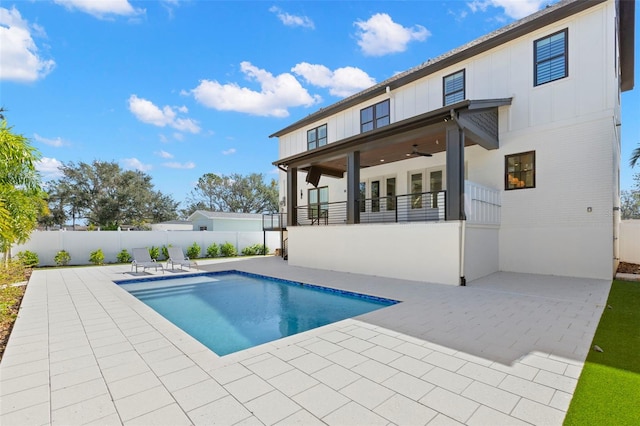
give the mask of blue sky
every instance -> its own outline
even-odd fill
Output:
[[[319,109],[468,42],[545,6],[549,1],[527,0],[416,1],[199,1],[55,0],[51,1],[3,1],[0,10],[0,104],[13,131],[27,136],[43,155],[39,168],[46,179],[56,178],[57,166],[63,162],[117,161],[124,169],[139,169],[151,175],[156,188],[182,202],[202,174],[263,173],[269,179],[278,177],[272,162],[278,158],[277,139],[267,136]],[[631,150],[640,143],[640,88],[622,95],[622,189],[631,189],[633,171],[627,166]],[[636,58],[640,58],[638,34],[636,30]],[[640,84],[636,65],[636,87]]]

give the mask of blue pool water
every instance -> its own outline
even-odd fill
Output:
[[[152,278],[115,282],[140,300],[221,356],[388,306],[397,303],[396,301],[334,290],[235,271],[220,273],[212,273],[184,276],[177,278]]]

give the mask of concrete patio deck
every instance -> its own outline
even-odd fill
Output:
[[[504,273],[498,273],[470,283],[466,288],[293,267],[276,257],[207,262],[199,268],[210,271],[235,269],[396,299],[403,303],[220,358],[111,281],[131,277],[128,266],[113,266],[40,270],[33,274],[8,346],[0,365],[0,423],[4,425],[87,424],[142,425],[231,424],[430,425],[457,424],[481,425],[562,424],[610,288],[608,281]]]

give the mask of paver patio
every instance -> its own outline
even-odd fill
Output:
[[[223,357],[217,356],[111,281],[131,277],[128,266],[115,266],[38,270],[32,276],[8,346],[0,366],[0,421],[1,425],[90,424],[161,425],[204,424],[290,424],[371,425],[466,424],[473,425],[562,424],[610,288],[610,281],[504,273],[498,273],[459,287],[292,267],[277,257],[238,260],[208,262],[200,268],[210,271],[235,269],[396,299],[403,303]]]

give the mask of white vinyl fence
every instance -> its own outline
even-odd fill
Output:
[[[71,256],[71,265],[83,265],[90,264],[89,258],[90,253],[101,248],[105,256],[105,263],[115,263],[121,250],[125,249],[131,254],[133,248],[148,247],[154,246],[159,247],[171,245],[181,247],[185,253],[194,242],[200,246],[202,258],[206,255],[207,247],[214,243],[221,245],[227,242],[233,243],[239,255],[244,248],[257,244],[263,244],[263,232],[172,231],[35,231],[26,244],[14,246],[11,251],[14,257],[18,252],[28,250],[36,253],[39,258],[39,266],[55,266],[54,257],[59,251],[66,250]],[[280,234],[276,232],[266,232],[266,246],[271,253],[280,247]]]
[[[640,220],[624,220],[620,222],[619,243],[619,255],[621,261],[631,263],[640,264]]]

